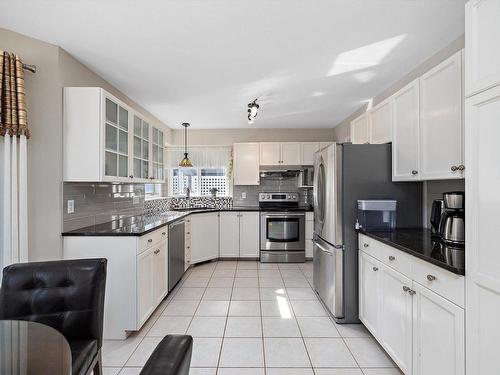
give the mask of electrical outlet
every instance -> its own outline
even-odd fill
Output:
[[[74,200],[68,200],[67,203],[67,213],[69,214],[74,213]]]
[[[246,199],[247,197],[247,193],[246,192],[242,192],[241,195],[241,197],[242,199]]]

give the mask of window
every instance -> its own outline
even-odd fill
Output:
[[[165,197],[164,191],[163,184],[145,184],[145,200],[149,200],[158,198]]]
[[[174,196],[186,196],[186,188],[189,188],[191,196],[210,196],[213,188],[217,189],[217,196],[230,196],[230,174],[229,170],[231,153],[231,147],[192,147],[189,151],[189,157],[193,164],[194,168],[179,168],[178,165],[183,156],[183,148],[167,148],[168,175],[168,181],[169,195]]]
[[[226,170],[226,168],[172,168],[169,180],[170,182],[170,191],[172,195],[186,195],[186,188],[190,188],[191,195],[196,196],[210,196],[213,188],[217,188],[217,196],[227,196],[229,192],[228,181]]]

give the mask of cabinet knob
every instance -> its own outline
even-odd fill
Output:
[[[148,239],[148,243],[151,243],[153,240],[152,239]]]
[[[154,251],[154,254],[159,254],[160,253],[160,249],[158,249]]]
[[[134,176],[133,175],[129,175],[129,178],[134,178]]]
[[[373,271],[378,271],[379,268],[377,267],[373,267]]]
[[[428,274],[430,275],[427,275],[427,280],[432,282],[432,281],[436,280],[436,277],[432,275]]]
[[[458,170],[463,171],[465,170],[465,166],[463,165],[459,165],[458,168]]]
[[[367,247],[368,249],[369,245],[368,243],[364,243],[363,245],[366,249]]]
[[[410,289],[408,292],[411,296],[415,295],[417,293],[415,291]]]
[[[418,171],[417,170],[413,170],[411,171],[412,175],[417,175],[418,173]]]
[[[451,171],[455,172],[456,171],[458,170],[458,167],[456,166],[451,166]]]
[[[162,232],[162,235],[165,236],[166,234],[166,232]]]
[[[409,292],[410,288],[406,286],[403,286],[403,291],[405,292]]]
[[[395,257],[391,255],[391,256],[388,257],[389,261],[394,261],[396,258]]]

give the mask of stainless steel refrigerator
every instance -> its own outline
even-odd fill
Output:
[[[358,306],[358,234],[355,228],[357,212],[357,199],[397,199],[397,228],[422,227],[422,184],[418,182],[392,182],[391,144],[372,145],[368,144],[360,145],[346,144],[333,144],[315,153],[314,190],[314,230],[313,241],[314,271],[313,280],[315,290],[336,321],[340,323],[359,323]]]

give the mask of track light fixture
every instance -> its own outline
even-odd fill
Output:
[[[257,99],[255,99],[255,100],[248,104],[248,123],[252,125],[258,113],[259,105],[256,103]]]

